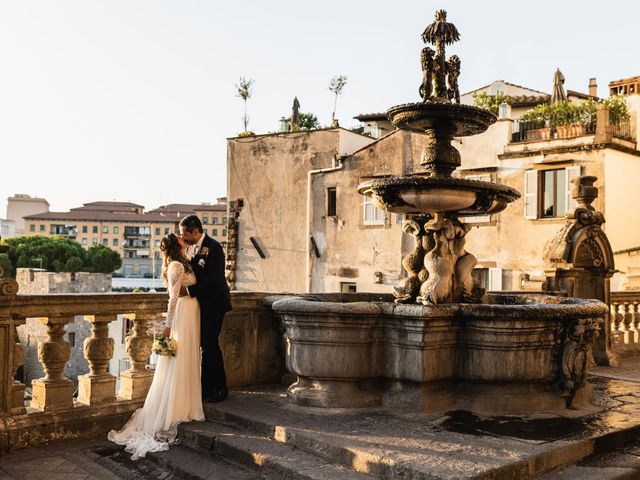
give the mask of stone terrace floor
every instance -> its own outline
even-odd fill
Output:
[[[0,480],[12,479],[17,480],[118,480],[131,477],[131,465],[123,464],[120,471],[111,464],[109,471],[104,467],[104,463],[93,453],[103,447],[109,448],[114,446],[103,437],[92,439],[58,442],[47,445],[20,450],[4,456],[0,456]],[[625,358],[619,368],[599,367],[592,370],[592,382],[596,385],[604,383],[608,385],[611,408],[635,417],[640,411],[640,358]],[[539,478],[623,478],[616,476],[598,475],[597,470],[602,467],[602,473],[618,469],[622,472],[634,470],[639,475],[624,478],[640,478],[640,439],[626,438],[630,442],[616,454],[605,457],[593,457],[561,471],[551,472]],[[161,470],[154,462],[138,462],[134,468],[136,472],[135,478],[152,478],[160,480],[170,480],[176,478],[169,472]],[[451,419],[454,432],[474,434],[467,429],[472,428],[484,429],[488,425],[470,425],[470,419],[461,418],[457,429],[455,419]],[[505,432],[499,432],[503,442],[523,443]],[[224,403],[233,408],[233,395]]]

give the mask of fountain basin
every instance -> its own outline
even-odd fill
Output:
[[[298,376],[298,381],[289,388],[288,396],[291,403],[320,407],[346,408],[382,405],[417,411],[429,411],[456,408],[495,414],[510,414],[563,409],[570,405],[587,405],[591,397],[586,377],[591,345],[608,307],[599,301],[531,294],[490,294],[484,304],[413,305],[392,303],[390,295],[372,301],[368,296],[336,294],[318,294],[276,300],[271,307],[281,317],[285,330],[287,369]]]
[[[424,103],[410,103],[394,106],[387,110],[386,115],[396,128],[424,133],[426,130],[435,129],[446,131],[451,135],[457,137],[475,135],[483,132],[496,121],[496,116],[486,110],[466,105],[434,102],[426,102]]]
[[[454,212],[458,215],[463,216],[484,215],[496,213],[505,209],[507,205],[520,197],[520,193],[513,188],[495,183],[457,178],[415,176],[388,177],[371,180],[361,183],[358,187],[358,192],[363,195],[371,197],[375,202],[378,208],[401,214],[420,214],[426,212]]]

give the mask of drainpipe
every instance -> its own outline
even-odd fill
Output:
[[[326,168],[311,170],[308,173],[307,197],[306,236],[306,272],[307,276],[306,283],[306,292],[311,294],[312,282],[312,271],[311,248],[311,239],[313,215],[312,198],[312,175],[336,171],[342,169],[343,165],[341,160],[336,154],[334,158],[334,166]]]

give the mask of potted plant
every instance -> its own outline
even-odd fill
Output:
[[[541,104],[526,112],[520,119],[520,127],[524,132],[524,140],[546,140],[550,138],[551,129],[548,125],[551,114],[551,109],[549,104]]]

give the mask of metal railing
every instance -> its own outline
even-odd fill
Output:
[[[513,120],[513,129],[511,141],[513,143],[529,141],[542,141],[547,140],[573,138],[588,135],[593,135],[596,131],[597,123],[595,118],[585,122],[580,122],[568,125],[552,118],[548,120]]]

